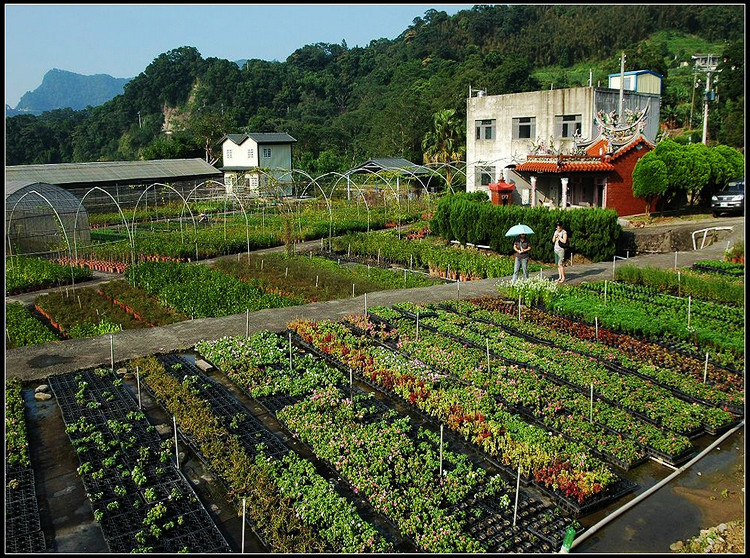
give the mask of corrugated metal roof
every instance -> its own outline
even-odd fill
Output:
[[[5,171],[6,182],[38,182],[64,186],[79,184],[131,184],[152,181],[220,177],[222,172],[198,157],[193,159],[177,159],[142,161],[126,161],[52,164],[8,166]]]
[[[286,133],[247,133],[245,134],[227,134],[219,140],[218,144],[222,144],[225,139],[229,139],[238,145],[240,145],[249,138],[259,144],[297,143],[296,139]]]

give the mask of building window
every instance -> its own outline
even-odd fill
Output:
[[[563,138],[573,138],[576,133],[581,134],[582,128],[582,115],[578,114],[576,115],[563,115],[555,116],[555,123],[556,137]]]
[[[492,140],[495,136],[495,119],[486,119],[484,120],[476,120],[476,140]]]
[[[513,118],[513,139],[531,139],[535,137],[535,117],[522,117],[518,118]]]
[[[232,151],[231,149],[227,149],[226,154],[227,159],[231,159],[232,157]]]
[[[254,156],[254,149],[248,149],[247,154],[248,159],[252,159]]]
[[[476,172],[475,181],[477,187],[488,187],[490,183],[494,182],[495,170],[495,166],[478,166]]]
[[[263,157],[266,158],[270,158],[271,156],[271,148],[263,148]]]

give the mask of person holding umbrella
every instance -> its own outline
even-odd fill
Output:
[[[514,242],[513,247],[515,255],[514,270],[512,278],[513,285],[517,280],[519,270],[521,268],[525,279],[529,279],[528,268],[529,253],[531,249],[531,245],[526,234],[534,234],[533,230],[529,227],[519,223],[508,230],[505,236],[518,236]]]

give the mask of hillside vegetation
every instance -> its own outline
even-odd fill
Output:
[[[464,122],[468,87],[498,94],[586,85],[606,85],[608,74],[620,71],[620,52],[626,52],[626,70],[650,69],[663,75],[662,124],[682,141],[701,141],[704,76],[693,72],[692,54],[722,54],[721,73],[711,76],[718,96],[711,106],[708,131],[710,140],[737,147],[744,145],[744,11],[741,5],[552,5],[478,5],[452,16],[430,8],[394,40],[378,39],[363,47],[320,43],[299,48],[282,63],[249,58],[241,66],[225,59],[203,58],[196,48],[184,45],[158,56],[146,69],[125,85],[123,94],[96,108],[55,110],[39,116],[22,115],[6,118],[6,165],[22,164],[200,157],[216,163],[221,151],[216,141],[228,132],[287,132],[297,139],[294,166],[313,174],[350,168],[371,157],[398,156],[422,163],[422,142],[438,111],[451,110]]]

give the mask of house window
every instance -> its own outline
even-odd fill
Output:
[[[476,185],[478,187],[488,187],[490,183],[494,182],[495,170],[495,166],[481,166],[477,168],[475,179]]]
[[[254,149],[248,149],[247,154],[248,159],[252,159],[254,156]]]
[[[555,123],[556,137],[563,138],[573,138],[576,132],[580,135],[582,128],[582,115],[578,114],[576,115],[561,115],[555,116]]]
[[[483,120],[476,120],[476,139],[479,140],[485,139],[486,140],[490,140],[494,138],[495,134],[495,119],[487,119]]]
[[[521,117],[517,118],[513,118],[513,139],[530,139],[535,137],[535,117]]]
[[[263,157],[266,158],[270,158],[271,156],[271,148],[263,148]]]
[[[231,149],[227,149],[226,154],[227,159],[231,159],[232,157],[232,151]]]

